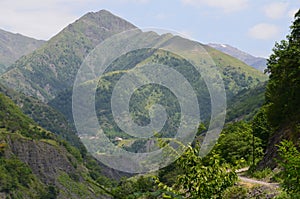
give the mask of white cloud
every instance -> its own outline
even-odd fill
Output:
[[[279,28],[277,26],[270,24],[265,23],[262,23],[258,24],[249,29],[249,35],[254,38],[257,39],[266,40],[271,39],[277,36],[279,32]]]
[[[45,0],[43,1],[35,0],[17,1],[5,0],[0,0],[0,10],[1,16],[6,16],[0,18],[0,27],[12,32],[16,32],[32,37],[39,39],[48,39],[57,33],[66,26],[74,21],[78,16],[74,15],[71,11],[69,6],[76,6],[85,1],[81,0],[62,0],[64,1],[56,0]]]
[[[248,6],[248,0],[209,0],[180,0],[185,4],[195,6],[200,6],[204,5],[208,6],[222,9],[224,12],[228,13],[242,10]]]
[[[287,11],[289,4],[290,3],[282,2],[275,2],[266,6],[265,5],[264,11],[266,16],[272,19],[278,19],[286,16]]]

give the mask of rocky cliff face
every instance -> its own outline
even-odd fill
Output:
[[[277,161],[279,158],[278,150],[278,146],[282,140],[290,140],[294,142],[295,143],[299,143],[300,139],[300,129],[295,124],[291,123],[290,123],[278,130],[273,133],[269,139],[268,145],[265,153],[263,159],[259,162],[258,167],[258,169],[263,169],[268,167],[273,169],[278,165]]]
[[[12,139],[8,137],[8,141],[9,147],[12,153],[18,157],[22,161],[29,165],[33,173],[38,176],[38,177],[43,183],[50,184],[57,184],[56,180],[62,171],[68,174],[76,173],[76,170],[72,164],[76,164],[77,160],[69,154],[64,148],[60,147],[56,147],[45,142],[24,139],[18,138],[20,139]]]
[[[98,187],[93,184],[93,180],[88,178],[88,169],[78,160],[66,150],[66,148],[53,141],[39,141],[25,138],[21,136],[12,134],[8,134],[4,139],[2,134],[1,136],[0,143],[6,143],[7,145],[4,154],[1,158],[10,158],[15,157],[27,165],[28,165],[31,171],[41,183],[46,190],[48,186],[55,187],[57,193],[57,198],[108,198],[108,196]],[[17,189],[7,194],[5,196],[10,196],[15,192],[19,190]],[[0,181],[0,194],[1,192],[1,183]],[[23,198],[27,198],[25,193]]]

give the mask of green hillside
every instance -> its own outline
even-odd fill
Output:
[[[69,142],[74,146],[75,146],[81,150],[83,154],[86,153],[84,147],[80,141],[76,133],[76,129],[68,123],[63,114],[56,110],[50,106],[36,99],[17,92],[11,89],[9,89],[4,86],[0,84],[0,92],[9,97],[22,111],[26,115],[31,118],[40,126],[47,130],[52,132],[61,138]]]
[[[141,60],[137,63],[138,58],[137,54],[142,52],[132,52],[116,60],[109,68],[108,72],[99,80],[96,101],[96,108],[99,116],[105,117],[100,119],[100,123],[103,122],[103,126],[117,126],[108,121],[113,121],[112,117],[109,110],[112,91],[116,83],[121,77],[127,73],[129,69],[150,63],[154,63],[166,65],[175,69],[187,79],[195,89],[201,112],[201,119],[206,122],[210,117],[211,106],[209,92],[204,80],[190,63],[183,59],[166,52],[160,51],[153,52],[144,52],[149,55],[145,60]],[[180,108],[177,100],[175,96],[167,90],[159,86],[151,85],[143,87],[135,92],[130,101],[130,109],[132,112],[132,116],[139,125],[146,125],[149,121],[148,109],[151,105],[156,103],[164,105],[169,117],[162,131],[171,132],[176,132],[177,126],[173,126],[173,124],[178,124],[180,113]],[[215,60],[216,64],[222,75],[224,81],[227,99],[230,104],[233,99],[236,99],[236,94],[243,90],[253,88],[258,84],[263,82],[267,77],[258,71],[231,57],[217,51],[210,51],[211,54]],[[261,100],[257,99],[252,102],[253,106],[258,107],[262,105]],[[241,109],[235,111],[237,118],[245,113]],[[122,66],[122,70],[118,70],[118,66]],[[175,85],[180,88],[180,84]],[[263,91],[257,91],[259,92],[263,93]]]
[[[136,140],[122,132],[112,117],[111,100],[112,92],[116,84],[122,76],[126,75],[130,70],[136,67],[141,67],[149,63],[166,65],[173,68],[185,77],[196,92],[201,112],[201,120],[206,122],[209,121],[211,108],[209,92],[203,78],[188,61],[172,53],[161,50],[143,49],[144,50],[133,51],[121,56],[110,65],[106,70],[106,72],[99,81],[96,96],[96,109],[101,127],[106,131],[106,135],[113,141],[116,137],[120,136],[124,139],[129,139],[131,144],[125,148],[131,151],[144,150],[142,145],[146,145],[146,141]],[[143,126],[150,122],[149,109],[153,104],[162,104],[167,112],[168,118],[161,132],[160,136],[165,137],[173,137],[177,131],[180,118],[180,107],[178,101],[174,95],[167,89],[158,85],[148,85],[137,89],[131,97],[130,102],[130,106],[131,116],[136,124]],[[218,71],[220,71],[224,81],[227,99],[228,102],[233,101],[238,93],[249,89],[253,89],[252,96],[256,91],[256,86],[263,83],[267,78],[267,76],[238,60],[220,52],[207,47],[210,54],[214,56]],[[64,92],[62,92],[53,100],[48,104],[59,110],[67,117],[69,121],[73,122],[72,107],[72,91],[69,89]],[[249,96],[244,96],[240,105],[245,109],[237,110],[232,105],[232,111],[231,120],[245,115],[251,112],[253,117],[255,111],[253,108],[258,109],[262,104],[263,99],[256,98],[251,101],[252,104],[245,108],[242,104],[250,101]],[[89,89],[91,83],[95,82],[92,80],[81,85],[82,89]],[[162,39],[163,36],[153,35],[153,40],[158,39]],[[259,95],[263,95],[263,90],[258,90]],[[172,45],[172,42],[166,42],[166,45]],[[175,39],[180,41],[180,38],[175,37]],[[180,84],[175,85],[180,88]],[[90,118],[85,118],[86,122]],[[144,37],[148,36],[146,32]],[[192,45],[196,43],[191,42]],[[192,57],[193,55],[186,55]]]
[[[138,51],[134,51],[120,57],[111,64],[106,71],[106,72],[99,84],[98,93],[99,97],[96,106],[100,105],[105,108],[109,107],[110,97],[115,84],[119,79],[131,69],[143,65],[147,65],[148,63],[155,64],[155,63],[170,66],[176,70],[188,80],[196,91],[202,112],[204,121],[209,117],[210,107],[210,101],[208,91],[203,79],[192,65],[185,60],[168,52],[154,50],[140,50]],[[238,60],[211,48],[204,46],[216,64],[218,69],[221,74],[224,81],[227,99],[228,103],[233,99],[235,95],[244,90],[256,87],[256,85],[261,83],[267,80],[267,76]],[[69,120],[72,121],[71,98],[72,93],[71,89],[67,89],[59,94],[55,99],[48,103],[57,109],[62,111]],[[142,102],[136,103],[133,96],[131,105],[140,107],[132,107],[132,111],[139,110],[144,110],[145,115],[145,107],[143,108]],[[137,92],[136,100],[141,99],[137,95],[148,96],[154,88],[148,88],[148,95],[142,91],[139,95]],[[152,104],[159,101],[159,99],[152,99]],[[156,93],[163,93],[159,88]],[[168,102],[174,104],[174,99]],[[89,83],[87,82],[84,86],[88,87]],[[158,35],[152,39],[157,39]],[[239,116],[239,112],[237,112],[237,117]],[[111,120],[111,118],[106,120]]]
[[[247,65],[243,62],[230,56],[226,54],[216,50],[208,46],[204,47],[211,56],[215,63],[220,69],[221,73],[223,74],[223,78],[226,90],[227,97],[228,101],[235,95],[239,92],[245,89],[250,89],[248,88],[254,87],[258,84],[267,80],[268,78],[266,75],[252,67]]]

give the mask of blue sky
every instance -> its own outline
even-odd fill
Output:
[[[284,39],[288,33],[295,11],[300,8],[300,0],[192,0],[42,0],[0,0],[0,28],[9,31],[22,34],[39,39],[47,40],[56,34],[63,28],[77,19],[89,11],[98,11],[102,9],[106,9],[119,16],[142,28],[146,28],[150,27],[155,28],[170,29],[184,34],[193,39],[205,44],[212,43],[229,44],[257,56],[262,56],[266,57],[270,54],[275,42]]]

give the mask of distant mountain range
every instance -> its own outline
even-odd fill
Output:
[[[86,55],[99,43],[109,37],[115,34],[127,30],[134,29],[137,27],[125,20],[120,18],[105,10],[94,13],[88,13],[76,21],[65,28],[59,33],[48,41],[40,48],[16,61],[9,71],[1,76],[3,83],[9,87],[22,92],[28,95],[36,97],[44,101],[48,101],[56,97],[62,91],[73,86],[75,77],[80,66]],[[228,92],[227,96],[231,97],[243,89],[248,88],[268,78],[264,75],[238,60],[206,45],[201,44],[211,56],[224,75],[225,86]]]
[[[45,41],[39,40],[34,39],[20,34],[16,34],[5,31],[0,29],[0,74],[4,72],[7,68],[22,56],[27,54],[33,51],[42,45]]]
[[[71,98],[72,94],[72,89],[76,75],[81,64],[85,58],[99,43],[115,34],[128,30],[137,28],[137,27],[123,19],[105,10],[88,13],[65,28],[55,36],[35,50],[19,59],[13,64],[8,71],[1,75],[1,81],[5,86],[20,92],[26,95],[34,97],[48,104],[63,114],[68,120],[72,122],[72,102]],[[105,75],[105,86],[108,81],[109,83],[101,92],[105,92],[105,98],[100,98],[95,104],[108,105],[98,110],[100,112],[111,113],[105,108],[110,107],[107,100],[114,84],[121,74],[126,74],[126,70],[148,63],[162,63],[171,67],[175,68],[187,78],[191,80],[191,83],[197,91],[197,96],[201,102],[203,119],[209,118],[210,110],[210,101],[207,89],[201,79],[197,77],[197,73],[183,60],[164,52],[156,51],[144,51],[140,50],[139,52],[131,52],[126,55],[119,58],[116,62],[111,65],[112,70]],[[267,80],[267,76],[234,57],[215,49],[217,45],[213,47],[192,41],[188,41],[189,48],[198,45],[202,46],[209,54],[215,63],[221,74],[223,79],[226,92],[227,100],[230,101],[241,91],[253,88]],[[159,35],[153,32],[146,32],[140,35],[142,39],[147,38],[147,41],[157,42],[162,41],[166,48],[174,43],[171,42],[183,42],[185,39],[170,34],[166,35]],[[148,117],[143,107],[142,103],[134,103],[139,105],[135,107],[136,113],[142,117],[141,124],[147,123]],[[233,108],[231,114],[231,120],[246,115]],[[35,117],[36,121],[41,125],[45,118],[33,114],[30,116]],[[68,141],[72,140],[74,144],[78,145],[70,132],[70,136],[63,135]],[[104,123],[111,120],[111,114],[107,114]],[[156,102],[160,102],[160,99],[155,97],[149,101]],[[234,50],[245,57],[247,54],[236,49]],[[174,112],[177,108],[172,107],[169,112]],[[138,95],[143,95],[145,94],[142,90]],[[48,129],[55,133],[57,129]],[[170,94],[168,99],[173,98]],[[113,123],[108,126],[115,126]],[[139,113],[142,109],[143,114]],[[45,109],[50,110],[47,106]]]
[[[209,43],[208,45],[220,51],[236,58],[244,62],[248,65],[253,67],[263,72],[266,68],[266,64],[267,62],[266,58],[258,57],[256,57],[240,50],[227,44],[219,44]]]

